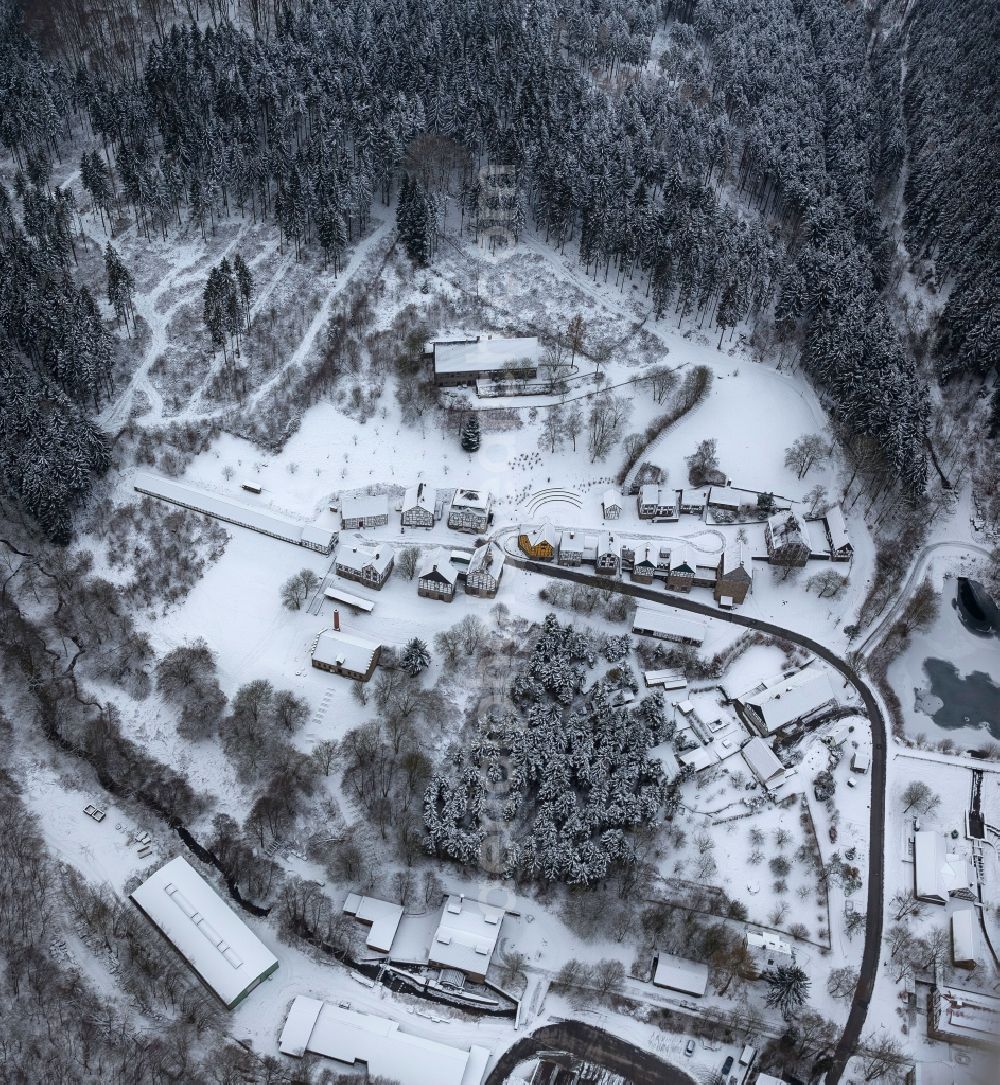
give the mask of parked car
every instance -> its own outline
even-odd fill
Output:
[[[693,1056],[696,1046],[695,1039],[689,1039],[685,1047],[685,1054],[688,1056]]]
[[[721,1072],[724,1078],[729,1072],[732,1067],[734,1061],[733,1056],[728,1056],[723,1066]]]

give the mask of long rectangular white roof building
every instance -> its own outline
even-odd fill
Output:
[[[342,496],[341,502],[341,516],[344,521],[359,519],[369,519],[388,515],[389,509],[388,495],[384,494],[355,493]]]
[[[325,1056],[351,1066],[364,1066],[367,1078],[378,1078],[399,1082],[403,1085],[481,1085],[489,1057],[488,1049],[476,1046],[466,1049],[402,1032],[398,1023],[383,1017],[357,1011],[299,995],[293,1002],[279,1040],[279,1049],[284,1054],[300,1058],[307,1053]]]
[[[480,337],[475,340],[456,342],[435,342],[433,348],[433,361],[435,373],[442,374],[487,373],[503,369],[505,365],[523,364],[536,368],[544,359],[545,351],[536,337],[512,338],[486,338]]]
[[[651,634],[665,639],[683,641],[699,645],[704,642],[707,632],[707,623],[694,618],[689,618],[665,607],[639,606],[636,611],[633,623],[633,632],[643,634]]]
[[[178,481],[148,472],[138,472],[132,484],[136,491],[235,525],[247,528],[277,539],[326,553],[330,551],[336,539],[336,531],[317,524],[302,524],[266,509],[250,506]]]
[[[952,948],[953,964],[960,967],[974,967],[976,962],[975,942],[975,914],[972,906],[955,911],[952,915],[951,920]]]
[[[706,993],[708,981],[708,969],[707,965],[660,951],[652,981],[654,985],[701,997]]]
[[[162,867],[132,892],[131,898],[188,962],[206,984],[228,1008],[234,1007],[260,982],[276,970],[279,961],[198,873],[180,856]]]

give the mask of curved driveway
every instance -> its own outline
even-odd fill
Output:
[[[925,546],[919,554],[903,585],[897,593],[889,610],[870,630],[860,646],[860,651],[866,655],[878,643],[896,617],[900,614],[906,601],[918,582],[926,573],[927,560],[937,551],[947,548],[954,548],[968,552],[972,551],[989,558],[991,551],[977,543],[945,540]]]
[[[837,1045],[826,1078],[827,1085],[837,1085],[848,1061],[859,1045],[879,965],[883,925],[885,804],[887,757],[887,726],[881,707],[872,690],[853,667],[827,647],[800,633],[754,618],[731,612],[685,597],[630,582],[609,579],[553,564],[531,561],[508,556],[505,560],[515,567],[557,579],[575,582],[644,600],[649,600],[746,628],[767,633],[803,647],[825,661],[854,686],[862,700],[871,724],[873,742],[866,932],[860,976],[844,1031]],[[492,1074],[487,1085],[495,1080]]]

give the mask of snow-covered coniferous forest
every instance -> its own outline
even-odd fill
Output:
[[[1000,1076],[1000,221],[997,215],[1000,21],[995,6],[964,0],[532,0],[110,0],[0,1],[0,1076],[4,1082],[493,1085],[600,1080],[617,1085],[992,1085]]]

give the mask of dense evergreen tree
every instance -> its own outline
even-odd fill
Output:
[[[477,412],[471,412],[462,427],[460,437],[462,449],[467,452],[474,452],[479,450],[481,442],[481,427]]]

